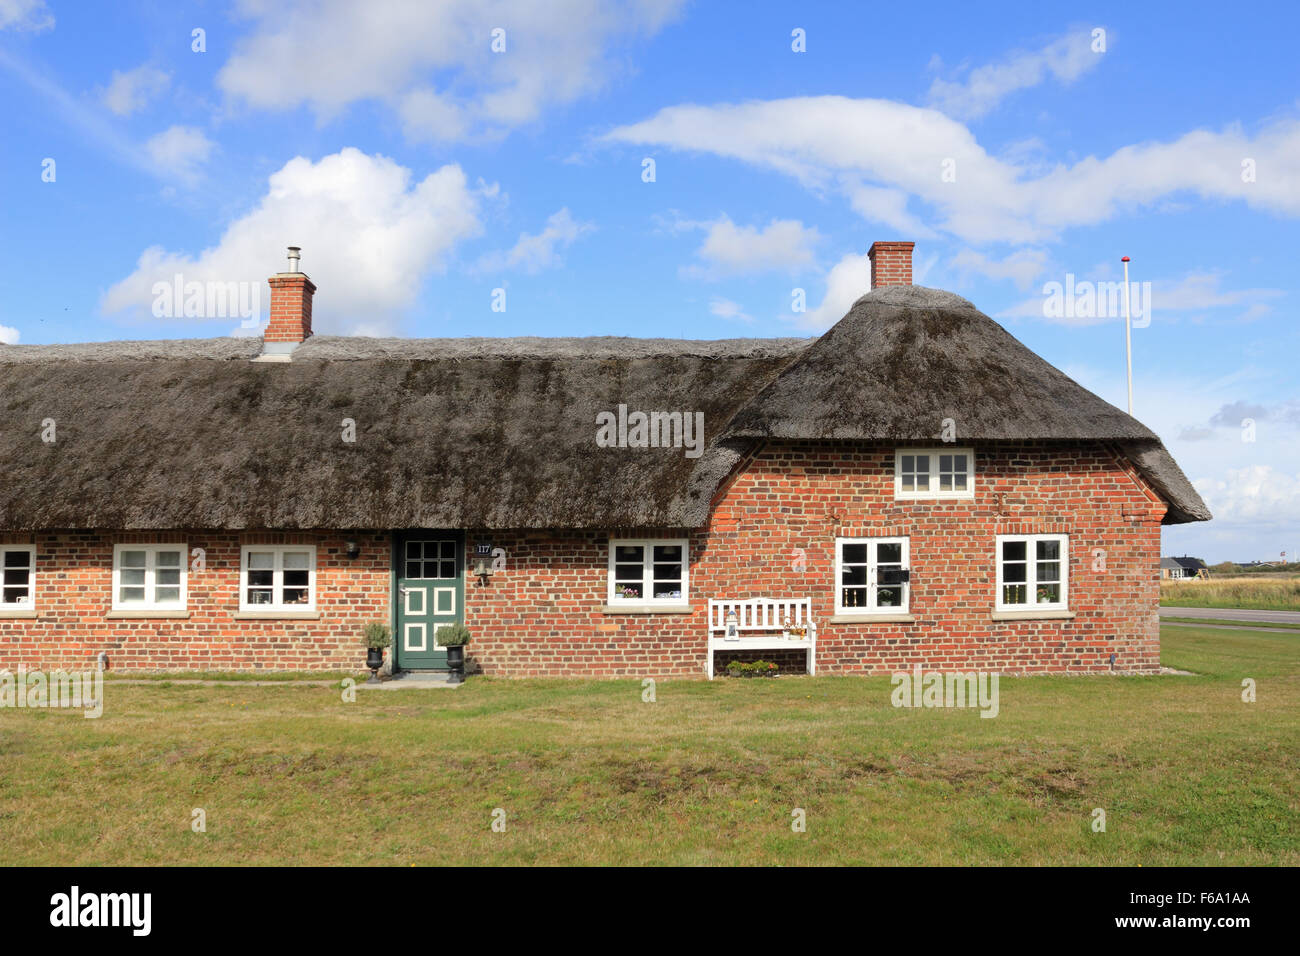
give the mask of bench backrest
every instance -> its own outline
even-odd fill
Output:
[[[727,616],[733,609],[737,614],[739,630],[783,630],[787,616],[792,624],[798,626],[811,621],[811,598],[774,599],[760,597],[740,600],[709,600],[709,630],[725,630]]]

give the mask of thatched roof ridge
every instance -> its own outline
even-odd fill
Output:
[[[1153,433],[1044,362],[959,296],[917,287],[890,287],[863,296],[841,322],[819,339],[646,340],[615,337],[421,340],[315,336],[300,346],[289,363],[252,363],[262,344],[258,338],[0,347],[0,529],[329,528],[689,528],[706,523],[712,497],[747,452],[766,439],[927,440],[937,437],[944,417],[955,419],[958,441],[1081,440],[1119,444],[1171,505],[1166,522],[1205,520],[1209,511]],[[596,415],[621,406],[634,411],[704,413],[706,446],[702,457],[687,457],[682,448],[601,448],[596,443]],[[57,422],[57,442],[40,440],[44,420]],[[355,421],[356,442],[341,440],[343,419]]]
[[[967,300],[951,293],[917,286],[889,286],[860,297],[846,316],[809,348],[734,419],[726,434],[730,437],[831,438],[866,440],[922,440],[940,438],[944,419],[953,419],[958,440],[1029,440],[1033,439],[1156,440],[1156,436],[1138,421],[1095,395],[1038,356]]]

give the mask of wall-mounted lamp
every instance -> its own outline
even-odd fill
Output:
[[[480,557],[476,560],[473,571],[473,574],[477,576],[479,580],[476,586],[486,586],[492,573],[490,562],[487,558]]]
[[[351,559],[354,559],[358,557],[360,553],[360,548],[358,543],[354,540],[348,540],[345,545],[347,557]]]

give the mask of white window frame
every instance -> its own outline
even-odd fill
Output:
[[[903,584],[902,602],[898,605],[877,606],[877,559],[876,546],[883,544],[901,544],[901,569],[910,571],[910,542],[908,537],[891,536],[887,537],[839,537],[835,539],[835,615],[859,615],[878,614],[883,615],[910,614],[911,582]],[[844,587],[842,583],[843,561],[843,545],[865,544],[867,548],[867,596],[868,602],[866,606],[843,605]]]
[[[688,539],[610,539],[608,547],[607,582],[607,604],[612,605],[651,605],[668,606],[683,605],[689,603],[689,575],[690,555]],[[680,597],[670,598],[653,598],[653,550],[654,546],[676,546],[682,549],[682,572],[680,582]],[[615,592],[615,571],[617,547],[639,546],[643,548],[641,581],[643,596],[638,598],[629,598]]]
[[[974,499],[976,464],[973,447],[940,446],[936,447],[897,447],[895,453],[894,482],[894,499],[914,500],[919,499]],[[943,491],[939,490],[940,478],[939,464],[941,455],[966,455],[968,462],[966,489]],[[904,490],[902,486],[902,460],[904,455],[915,456],[928,456],[929,487],[925,490]]]
[[[112,577],[112,611],[183,610],[187,609],[188,550],[186,543],[131,544],[119,543],[114,545]],[[122,562],[122,553],[127,551],[142,551],[146,553],[145,581],[145,600],[138,602],[124,602],[120,598]],[[180,552],[179,599],[174,601],[159,602],[156,598],[157,553],[162,551],[176,551]]]
[[[1054,610],[1067,610],[1069,606],[1069,536],[1065,534],[1033,534],[1029,535],[997,535],[995,542],[996,586],[995,597],[995,610],[999,612]],[[1039,602],[1037,594],[1037,543],[1049,540],[1060,543],[1061,586],[1060,600],[1055,602]],[[1004,575],[1003,548],[1004,542],[1026,542],[1026,579],[1024,583],[1028,602],[1023,604],[1007,604],[1003,602]]]
[[[241,565],[239,587],[240,612],[315,612],[317,600],[317,570],[316,549],[314,545],[291,545],[247,544],[241,546]],[[247,599],[249,584],[249,553],[271,551],[275,554],[271,592],[274,598],[279,598],[271,603],[250,604]],[[308,579],[308,603],[283,603],[283,562],[285,553],[305,553],[309,555]]]
[[[7,611],[30,611],[35,609],[37,588],[36,545],[0,545],[0,613]],[[4,603],[3,586],[4,556],[9,552],[19,552],[24,551],[29,555],[28,566],[28,596],[25,602]]]

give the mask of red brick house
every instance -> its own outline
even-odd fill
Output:
[[[298,271],[275,275],[266,337],[0,347],[0,568],[0,667],[87,667],[103,652],[114,669],[358,669],[364,657],[359,630],[372,619],[391,623],[396,668],[437,669],[446,663],[436,632],[455,620],[471,629],[470,669],[503,676],[702,676],[708,668],[711,635],[724,640],[715,658],[766,656],[801,668],[814,635],[817,673],[864,673],[914,667],[1010,672],[1157,672],[1160,524],[1209,519],[1205,506],[1153,432],[1049,366],[962,297],[911,285],[911,242],[873,244],[874,287],[820,339],[689,341],[614,338],[401,340],[311,336],[312,282]],[[762,597],[784,602],[775,614],[795,613],[795,633],[750,605],[738,614],[736,641],[724,642],[725,608],[709,603]]]

